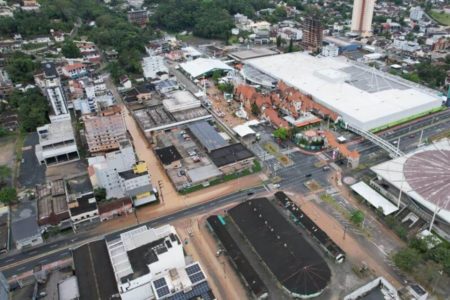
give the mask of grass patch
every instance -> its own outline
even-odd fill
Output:
[[[321,200],[327,203],[332,206],[335,210],[342,214],[346,219],[350,219],[350,213],[340,205],[338,203],[331,195],[327,194],[321,194],[320,197]]]
[[[320,189],[322,187],[314,180],[310,180],[305,183],[305,185],[310,191],[314,192]]]
[[[270,142],[268,142],[264,145],[264,149],[269,153],[275,157],[276,157],[279,162],[284,166],[288,166],[292,164],[292,161],[285,155],[281,154],[280,149],[274,144]]]
[[[431,10],[428,13],[434,20],[442,25],[446,26],[450,26],[450,14],[446,13],[445,11]]]
[[[29,43],[27,44],[23,44],[22,47],[24,50],[32,50],[41,48],[48,47],[48,44],[46,43]]]
[[[385,125],[369,130],[373,133],[376,133],[383,130],[396,126],[403,124],[421,117],[447,109],[446,107],[438,107],[425,112],[414,115]]]

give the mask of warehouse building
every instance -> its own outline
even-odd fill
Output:
[[[246,80],[259,84],[267,83],[267,88],[274,88],[273,82],[261,76],[261,74],[284,82],[290,86],[295,88],[305,95],[311,95],[314,101],[327,107],[340,115],[344,121],[365,130],[371,130],[414,117],[438,109],[442,106],[442,100],[437,91],[430,90],[389,74],[362,65],[348,62],[344,57],[314,57],[304,53],[289,53],[248,60],[246,64],[251,68],[243,69]],[[245,73],[247,69],[252,72]]]
[[[275,277],[281,285],[291,296],[305,299],[319,296],[327,286],[331,278],[331,271],[324,259],[316,251],[296,230],[290,222],[265,198],[259,198],[246,201],[228,210],[229,215],[251,245],[264,264]]]

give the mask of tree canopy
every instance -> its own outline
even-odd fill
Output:
[[[0,189],[0,202],[6,205],[8,205],[16,201],[17,199],[17,193],[15,189],[11,187],[2,187],[4,188]]]
[[[30,132],[35,131],[36,127],[44,125],[48,122],[47,115],[48,115],[49,105],[47,99],[41,94],[39,90],[35,88],[36,89],[31,89],[25,92],[23,92],[16,90],[12,93],[9,99],[11,105],[17,109],[22,130]]]
[[[7,61],[6,70],[9,75],[11,79],[14,83],[31,83],[35,81],[33,76],[39,65],[35,63],[32,57],[27,55],[20,52],[15,52],[9,56]]]
[[[72,40],[68,40],[66,41],[65,41],[61,49],[63,55],[67,58],[77,58],[81,57],[81,54],[79,49]]]

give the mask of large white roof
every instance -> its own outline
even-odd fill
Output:
[[[398,208],[391,202],[385,198],[372,188],[364,182],[361,181],[351,186],[351,189],[357,193],[370,203],[373,207],[377,208],[377,209],[381,207],[384,215],[389,215],[398,210]]]
[[[363,129],[369,130],[440,106],[442,102],[437,92],[428,90],[424,87],[419,88],[401,79],[365,66],[349,62],[345,57],[314,57],[304,53],[289,53],[248,60],[245,62],[260,71],[286,83],[296,88],[303,93],[311,95],[318,102],[328,107],[341,115],[346,121]]]
[[[180,64],[180,67],[186,72],[194,78],[196,78],[210,72],[217,70],[230,71],[234,69],[232,68],[220,60],[207,58],[199,58],[194,60],[183,63]]]
[[[444,139],[435,143],[412,152],[404,156],[390,160],[372,167],[371,168],[377,175],[394,186],[425,207],[432,213],[435,211],[438,205],[438,209],[437,215],[450,224],[450,172],[448,156],[450,155],[450,139]]]

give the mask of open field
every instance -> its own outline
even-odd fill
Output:
[[[431,11],[427,13],[436,21],[441,24],[446,26],[450,26],[450,14],[449,14],[444,11],[431,10]]]

